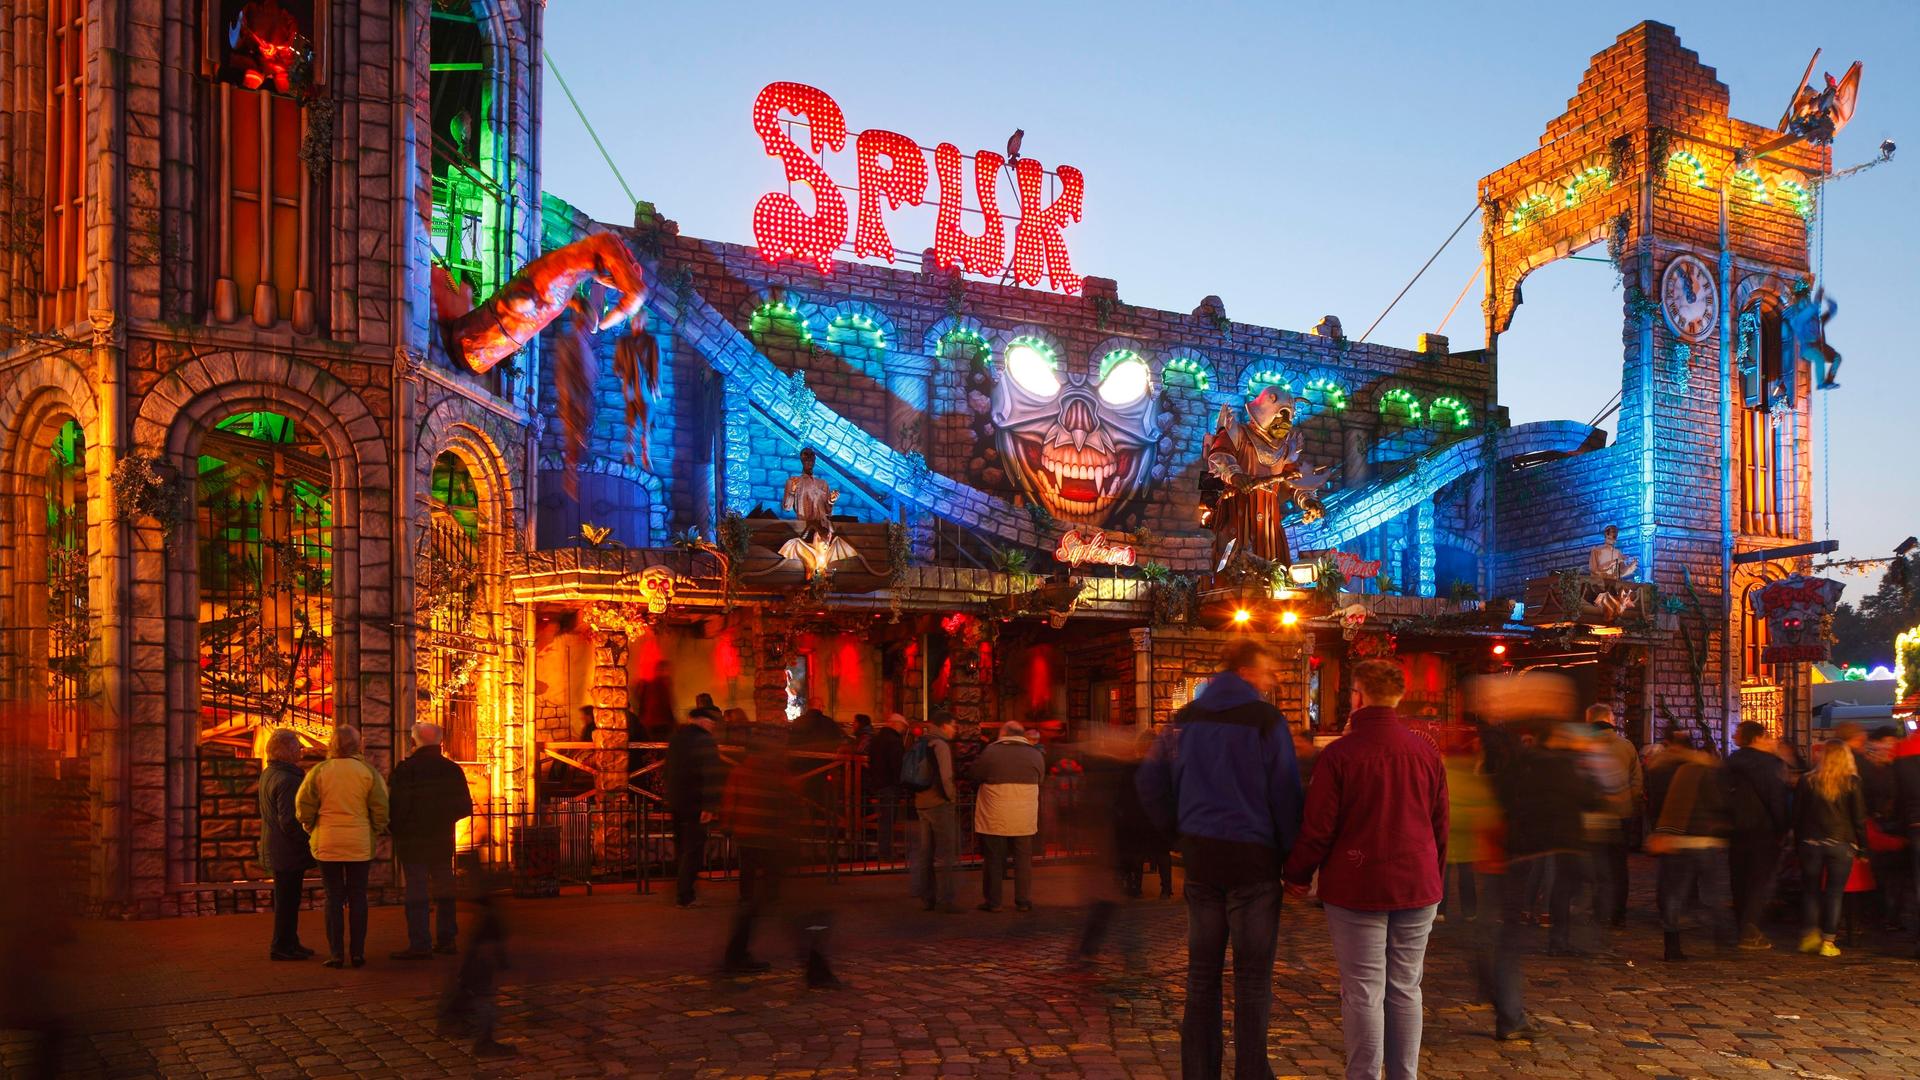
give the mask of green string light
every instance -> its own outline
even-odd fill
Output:
[[[1384,415],[1392,415],[1395,407],[1403,407],[1405,419],[1411,424],[1420,424],[1422,417],[1422,408],[1416,396],[1404,388],[1392,388],[1383,395],[1380,405],[1381,411]]]
[[[1347,406],[1347,394],[1339,384],[1330,378],[1321,377],[1309,381],[1304,389],[1310,401],[1314,400],[1317,394],[1320,403],[1335,410],[1344,410]]]
[[[1188,357],[1176,357],[1167,362],[1163,374],[1175,374],[1187,376],[1195,389],[1206,391],[1212,389],[1212,375],[1199,360]]]
[[[1693,187],[1704,188],[1709,186],[1707,169],[1698,156],[1685,149],[1673,153],[1669,159],[1669,170],[1678,165],[1688,176]]]
[[[1470,426],[1470,410],[1461,400],[1451,396],[1443,396],[1436,399],[1429,405],[1428,414],[1432,420],[1441,421],[1443,411],[1451,420],[1452,425],[1459,430]]]
[[[1246,393],[1250,396],[1256,395],[1268,387],[1276,387],[1289,394],[1292,392],[1291,384],[1280,372],[1270,369],[1263,369],[1248,375],[1246,382]]]

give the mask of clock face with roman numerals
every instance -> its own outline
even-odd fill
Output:
[[[1701,259],[1688,253],[1674,258],[1668,265],[1662,277],[1660,291],[1661,304],[1667,320],[1676,333],[1688,341],[1698,342],[1710,335],[1715,327],[1718,311],[1718,299],[1713,273]]]

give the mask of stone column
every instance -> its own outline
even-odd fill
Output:
[[[1129,630],[1134,660],[1134,690],[1135,724],[1140,728],[1150,727],[1155,723],[1153,693],[1153,631],[1149,628],[1137,628]]]
[[[136,734],[132,698],[130,632],[134,622],[131,606],[132,532],[116,508],[89,514],[89,547],[94,565],[89,584],[93,642],[89,658],[92,677],[89,739],[92,816],[98,841],[91,850],[89,893],[108,910],[122,910],[132,902],[133,747],[148,748],[146,765],[164,769],[166,718],[163,693],[149,696],[151,724]],[[90,493],[111,493],[111,477],[127,449],[127,387],[124,375],[124,327],[112,309],[89,310],[92,333],[92,362],[98,407],[97,430],[86,433]],[[150,789],[145,796],[149,820],[165,822],[165,789]],[[156,550],[141,555],[142,571],[152,571],[151,582],[164,579],[164,553]],[[164,611],[154,610],[140,622],[153,642],[163,639]],[[161,648],[148,649],[156,669],[164,664]],[[104,510],[112,504],[110,496],[93,503]]]

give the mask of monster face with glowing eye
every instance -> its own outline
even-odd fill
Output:
[[[991,415],[997,446],[1010,476],[1028,494],[1061,520],[1099,525],[1139,491],[1151,470],[1157,441],[1157,400],[1147,362],[1129,351],[1109,353],[1094,372],[1063,373],[1047,346],[1033,339],[1016,339],[1008,348],[993,389]]]

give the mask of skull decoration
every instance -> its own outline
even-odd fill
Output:
[[[1019,338],[1010,343],[991,395],[991,418],[998,449],[1008,472],[1022,490],[1061,520],[1100,525],[1139,491],[1152,469],[1159,433],[1156,421],[1158,404],[1149,367],[1141,357],[1125,350],[1107,354],[1095,371],[1062,372],[1050,348],[1035,339]]]

